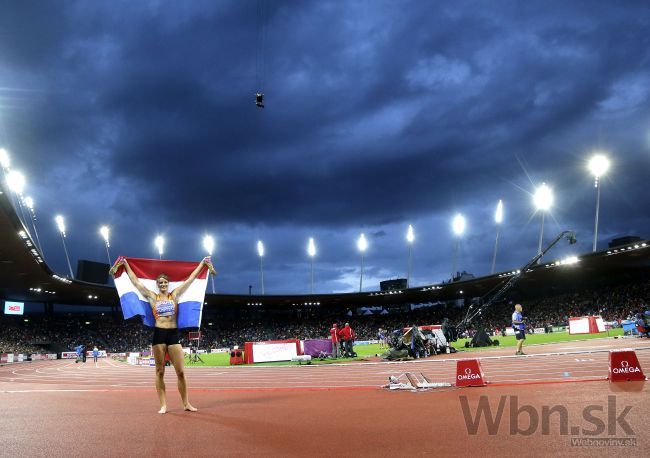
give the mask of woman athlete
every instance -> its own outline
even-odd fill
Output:
[[[160,409],[158,413],[163,414],[167,411],[166,393],[164,380],[165,364],[165,353],[168,353],[178,378],[178,387],[185,411],[198,411],[189,402],[188,398],[186,378],[184,372],[184,356],[179,340],[179,334],[177,326],[178,299],[196,278],[205,265],[214,273],[210,258],[204,258],[186,280],[172,291],[168,291],[169,281],[167,275],[163,274],[158,275],[156,282],[159,293],[148,290],[138,279],[129,265],[126,259],[122,259],[115,267],[124,265],[131,282],[148,301],[151,306],[155,320],[155,324],[152,345],[155,362],[156,372],[155,384],[160,403]]]

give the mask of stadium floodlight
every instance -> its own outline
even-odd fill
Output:
[[[16,170],[12,170],[7,173],[6,177],[6,181],[7,185],[11,191],[20,196],[22,196],[23,191],[25,186],[25,179],[24,175],[20,172]]]
[[[542,250],[543,233],[544,225],[544,220],[545,212],[550,209],[553,203],[553,193],[550,187],[549,187],[544,183],[536,189],[533,199],[534,203],[537,210],[541,211],[541,217],[540,234],[538,248],[538,254],[541,254]]]
[[[496,236],[492,264],[491,270],[491,274],[494,274],[495,270],[496,257],[497,253],[499,237],[500,230],[501,224],[503,221],[503,204],[502,200],[499,200],[497,206],[495,214],[495,222],[497,226]]]
[[[462,214],[457,214],[454,218],[452,224],[452,228],[455,235],[460,236],[462,235],[465,229],[466,223],[465,219]]]
[[[579,258],[578,257],[574,255],[575,256],[569,256],[560,261],[560,264],[563,265],[571,265],[575,264],[579,262]]]
[[[212,256],[214,249],[215,245],[214,238],[210,235],[205,235],[203,238],[203,247],[210,257],[211,256]],[[212,291],[213,295],[215,293],[214,278],[213,274],[210,277],[211,281]]]
[[[452,274],[451,278],[453,282],[456,272],[458,254],[460,242],[460,239],[465,230],[466,224],[465,218],[459,212],[454,218],[452,222],[452,229],[456,237],[452,263]]]
[[[588,164],[588,168],[595,177],[598,178],[604,175],[607,171],[609,169],[610,163],[609,159],[603,154],[595,154],[590,160]]]
[[[203,238],[203,247],[206,252],[211,256],[213,254],[214,246],[215,246],[214,239],[213,237],[209,235],[205,235]]]
[[[316,254],[316,249],[314,239],[310,237],[308,243],[307,252],[310,257],[311,261],[311,294],[314,294],[314,258]]]
[[[157,235],[154,240],[154,244],[158,251],[159,255],[159,259],[162,259],[162,256],[164,252],[164,248],[165,240],[163,236],[159,235]]]
[[[111,264],[111,258],[109,250],[110,245],[109,240],[109,235],[110,231],[108,227],[104,225],[100,227],[99,232],[105,242],[105,246],[107,254],[107,257],[109,265]]]
[[[66,236],[65,231],[65,224],[63,216],[59,215],[55,216],[55,221],[57,225],[57,227],[62,236],[64,237]]]
[[[265,293],[264,283],[263,264],[264,250],[264,246],[261,240],[258,240],[257,245],[257,249],[260,260],[260,276],[261,290],[263,296]]]
[[[595,179],[594,185],[596,189],[596,205],[595,222],[593,243],[593,247],[592,251],[595,252],[597,248],[598,226],[599,220],[600,188],[600,179],[607,171],[609,169],[610,163],[609,159],[603,154],[596,154],[589,160],[588,167]]]
[[[359,250],[363,253],[368,248],[368,244],[364,233],[361,233],[361,234],[357,242],[357,246]]]
[[[407,288],[411,287],[410,286],[410,281],[412,262],[412,247],[414,240],[414,233],[412,225],[409,224],[407,231],[406,239],[408,243],[409,249],[408,261],[407,280]]]
[[[27,219],[26,219],[23,207],[23,192],[25,185],[25,179],[24,175],[20,172],[15,170],[11,170],[5,174],[5,180],[9,189],[17,196],[17,198],[20,214],[22,218],[22,222],[27,226]],[[15,207],[15,201],[13,201],[13,195],[12,197],[12,201]]]
[[[499,200],[497,206],[495,213],[495,222],[500,225],[503,221],[503,204],[502,200]]]
[[[5,180],[9,189],[16,195],[19,207],[20,214],[22,217],[22,222],[27,226],[25,214],[23,208],[23,192],[25,185],[25,179],[24,175],[20,172],[15,170],[10,170],[7,174],[6,172]]]
[[[31,223],[35,233],[36,239],[41,256],[43,256],[43,252],[40,241],[36,226],[36,217],[35,212],[34,201],[32,197],[28,196],[24,198],[24,202],[26,206],[29,211]]]
[[[2,175],[6,182],[7,178],[7,174],[9,170],[10,166],[10,160],[8,152],[3,148],[0,148],[0,168],[2,171]]]
[[[66,231],[64,219],[62,215],[56,215],[55,220],[58,229],[60,233],[63,246],[70,274],[70,279],[74,278],[74,277],[65,241],[66,235]]]
[[[0,166],[4,169],[9,169],[10,165],[10,159],[9,154],[6,149],[2,148],[0,148]]]
[[[363,277],[364,259],[364,254],[368,246],[367,240],[366,239],[364,233],[361,233],[361,234],[357,242],[357,246],[361,254],[361,258],[360,281],[360,290],[358,291],[362,292]]]

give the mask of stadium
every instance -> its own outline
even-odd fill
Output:
[[[650,366],[650,347],[641,314],[647,306],[650,272],[650,242],[635,240],[568,261],[544,262],[508,272],[428,286],[361,293],[289,296],[248,296],[205,294],[203,327],[186,330],[185,349],[193,396],[200,399],[203,417],[197,425],[183,425],[183,436],[188,438],[181,450],[203,455],[210,450],[196,438],[216,427],[224,455],[256,450],[263,453],[318,454],[316,443],[299,440],[315,417],[335,416],[332,406],[365,406],[356,426],[372,425],[390,409],[416,410],[430,425],[390,424],[389,432],[401,438],[356,448],[358,453],[392,450],[414,453],[429,446],[455,453],[456,445],[435,437],[435,427],[462,428],[454,404],[459,399],[476,399],[486,395],[528,399],[533,386],[536,401],[603,399],[611,392],[638,408],[634,423],[640,425],[648,410],[641,407],[648,400],[644,381],[612,382],[611,351],[634,355],[639,369]],[[136,409],[148,410],[140,393],[149,383],[153,362],[149,348],[150,333],[143,329],[139,319],[122,322],[119,297],[113,286],[58,276],[42,259],[34,239],[12,205],[11,192],[3,186],[0,194],[2,243],[1,288],[6,314],[2,316],[0,381],[8,418],[39,419],[39,437],[64,435],[87,427],[100,432],[88,446],[110,456],[110,436],[133,434],[143,414],[128,414]],[[408,352],[398,363],[378,358],[389,346],[378,340],[377,331],[438,324],[447,318],[458,324],[472,307],[480,311],[476,320],[460,331],[467,337],[443,347],[421,355]],[[321,355],[308,356],[306,342],[327,342],[329,322],[350,321],[357,334],[355,358],[329,359],[333,346],[320,347]],[[513,337],[503,319],[512,307],[510,297],[526,303],[531,336],[524,363],[512,356]],[[8,451],[36,453],[44,444],[16,431]],[[101,346],[101,356],[97,364],[77,364],[76,345]],[[569,332],[569,321],[597,315],[603,327]],[[476,324],[490,333],[491,347],[470,348]],[[42,305],[42,313],[9,315],[8,305],[24,307],[25,302]],[[486,309],[480,307],[493,291],[517,276],[517,281]],[[90,448],[58,442],[55,454],[90,453]],[[270,366],[244,356],[277,345],[277,353],[265,353]],[[273,409],[275,426],[283,432],[269,434],[267,424],[257,419],[269,413]],[[239,411],[236,424],[218,424],[230,408]],[[54,303],[79,307],[81,313],[55,313]],[[547,448],[557,440],[552,434],[540,437]],[[180,428],[180,423],[158,424],[162,431]],[[111,314],[91,312],[97,306],[110,306]],[[67,415],[62,426],[57,413],[64,404]],[[121,452],[128,454],[134,450],[127,440]],[[413,397],[413,391],[430,391],[420,397]],[[162,451],[155,447],[142,453],[157,454]],[[106,415],[87,413],[92,406]],[[486,422],[486,433],[499,437]],[[492,445],[480,443],[476,449],[491,449]],[[481,366],[464,368],[468,360]],[[287,341],[294,351],[286,356]],[[556,432],[562,435],[560,415]],[[368,310],[381,310],[386,314],[371,314]],[[45,417],[40,406],[49,406]]]
[[[0,11],[0,138],[0,450],[0,456],[474,456],[645,456],[650,415],[650,220],[644,207],[647,197],[649,89],[646,34],[650,18],[644,3],[584,5],[578,2],[509,4],[430,4],[414,1],[222,2],[103,4],[14,3],[0,6]]]

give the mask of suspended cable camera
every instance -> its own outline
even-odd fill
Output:
[[[255,95],[255,103],[258,108],[264,108],[264,93],[258,92]]]

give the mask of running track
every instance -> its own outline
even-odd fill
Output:
[[[453,355],[441,355],[430,359],[406,362],[374,362],[321,365],[283,366],[188,367],[187,376],[191,389],[216,390],[376,389],[387,383],[388,376],[409,372],[422,373],[432,381],[454,383],[457,359],[475,357],[479,359],[486,378],[490,383],[501,384],[606,380],[608,373],[608,357],[610,349],[634,348],[642,366],[650,376],[650,339],[599,339],[595,340],[542,345],[526,348],[527,356],[513,356],[511,348],[458,353]],[[91,362],[75,364],[73,360],[46,361],[0,367],[0,391],[7,392],[45,390],[101,390],[114,391],[138,389],[151,390],[154,368],[130,365],[101,358],[98,368]],[[171,367],[166,370],[166,383],[175,385],[175,371]]]
[[[0,456],[192,456],[402,456],[406,455],[491,456],[612,456],[646,456],[650,444],[645,434],[650,416],[650,389],[647,382],[607,383],[608,350],[634,348],[647,375],[650,370],[650,341],[646,339],[598,339],[588,341],[526,347],[527,357],[512,357],[513,349],[493,349],[401,363],[369,362],[354,364],[302,366],[187,368],[191,400],[200,410],[195,413],[181,411],[173,368],[166,373],[169,414],[159,415],[153,383],[153,368],[132,366],[104,359],[96,368],[91,361],[80,365],[66,359],[0,366]],[[505,418],[494,435],[482,425],[477,434],[470,434],[460,403],[463,397],[473,410],[484,396],[495,409],[503,395],[541,411],[544,406],[561,405],[568,410],[572,427],[593,427],[581,420],[584,407],[591,405],[605,406],[614,395],[620,412],[626,405],[632,409],[627,418],[637,441],[636,447],[575,447],[570,444],[572,436],[560,435],[557,420],[552,420],[550,434],[538,428],[529,435],[513,434]],[[456,358],[479,357],[489,386],[482,388],[449,388],[415,393],[380,390],[389,375],[420,371],[433,381],[454,382]],[[614,431],[617,437],[627,437],[619,428]],[[597,438],[608,438],[607,431]]]

